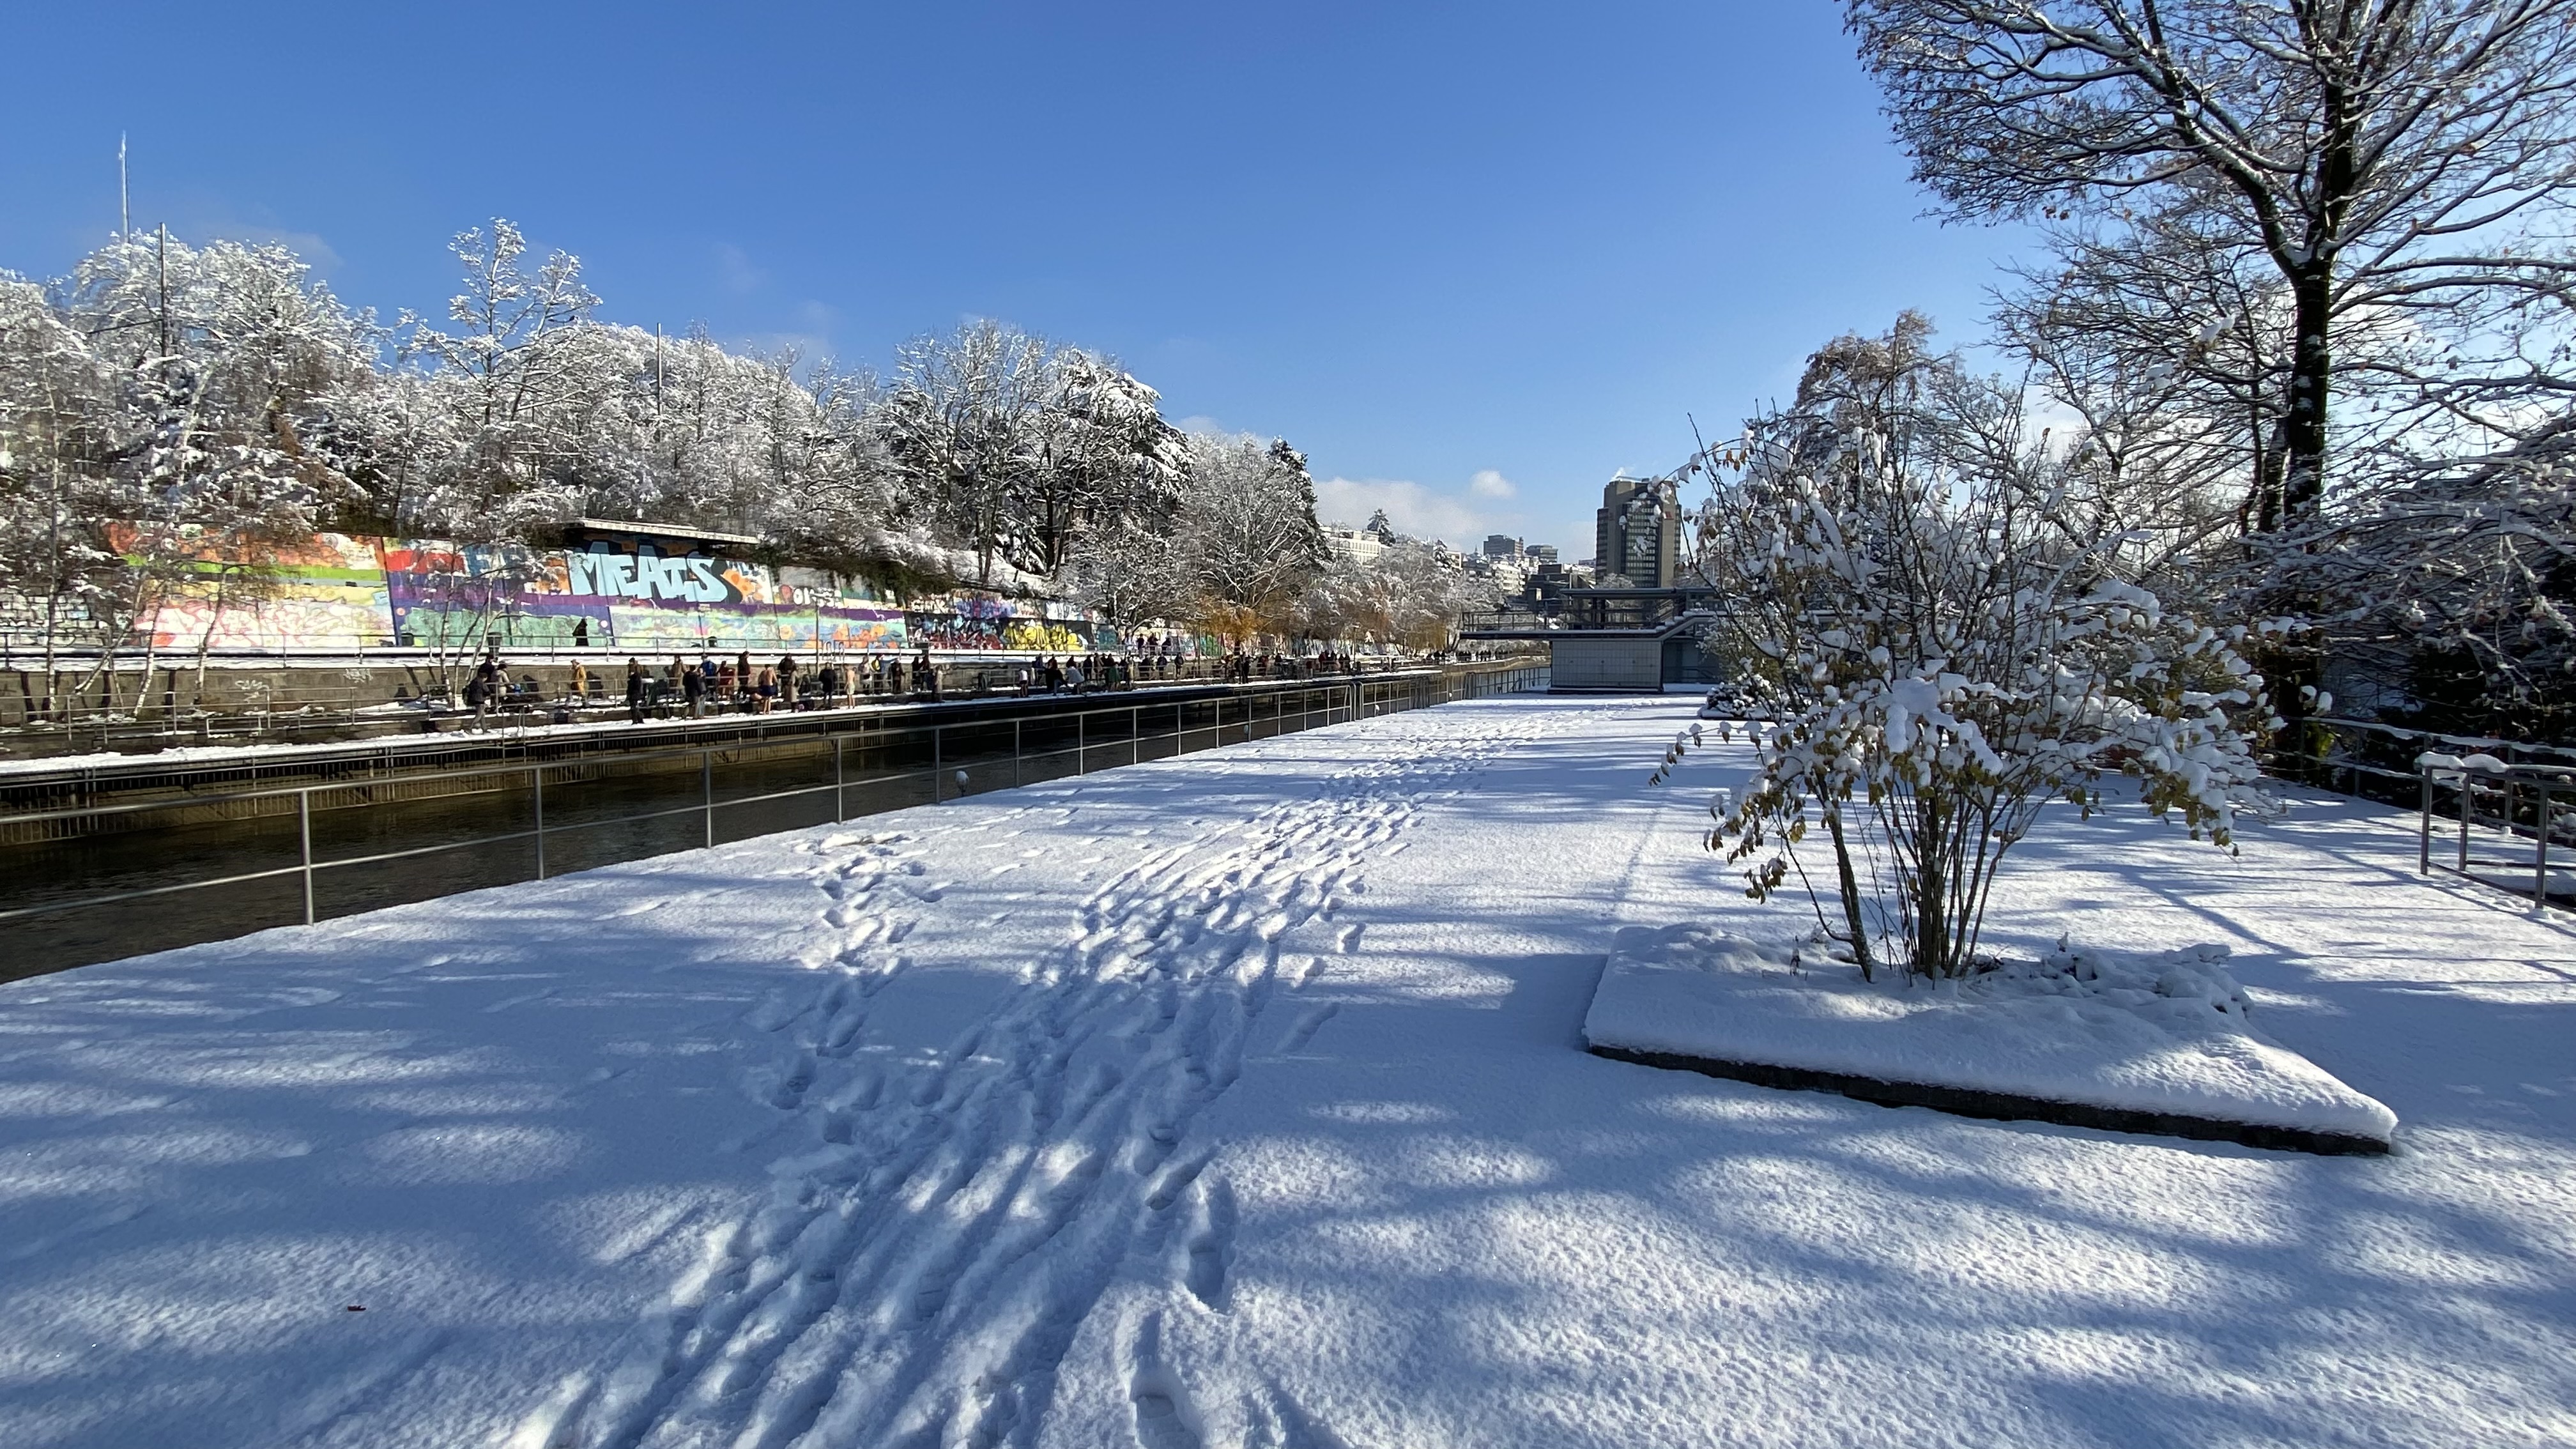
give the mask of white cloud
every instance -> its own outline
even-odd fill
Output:
[[[251,245],[283,245],[310,267],[315,275],[327,279],[342,263],[342,259],[319,233],[286,229],[257,223],[220,220],[194,223],[184,231],[174,226],[172,237],[192,236],[207,240],[229,240]]]
[[[792,322],[778,329],[739,334],[728,344],[757,353],[772,354],[794,352],[807,367],[835,356],[834,334],[839,318],[837,310],[824,303],[809,299],[791,309]]]
[[[743,294],[756,290],[767,281],[767,273],[755,265],[744,250],[731,244],[719,244],[716,249],[717,270],[721,285],[729,292]]]
[[[1530,516],[1519,509],[1494,506],[1501,501],[1517,498],[1517,488],[1497,470],[1481,470],[1470,478],[1462,491],[1437,490],[1409,480],[1352,479],[1337,477],[1317,481],[1318,515],[1332,526],[1359,527],[1381,509],[1396,532],[1416,537],[1441,539],[1462,550],[1477,550],[1489,534],[1528,535]],[[1531,537],[1530,542],[1551,542],[1547,538]]]

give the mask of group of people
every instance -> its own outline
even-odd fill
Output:
[[[898,655],[877,655],[854,661],[801,662],[793,654],[756,666],[746,650],[729,661],[706,656],[693,663],[676,654],[659,670],[632,655],[625,664],[623,696],[631,722],[674,717],[702,718],[711,713],[767,713],[831,708],[863,698],[908,697],[937,700],[942,697],[941,667],[925,648],[911,662]],[[1149,650],[1132,654],[1042,655],[1017,670],[1020,694],[1071,692],[1182,678],[1191,672],[1182,655]],[[1311,677],[1350,672],[1350,658],[1329,652],[1301,659],[1283,655],[1234,653],[1214,661],[1224,680],[1246,682],[1259,678]],[[497,656],[485,659],[469,677],[462,694],[476,729],[486,728],[492,713],[513,699],[537,700],[538,690],[533,675],[514,685]],[[572,665],[570,695],[575,704],[599,699],[609,681],[578,659]]]
[[[1191,674],[1184,656],[1148,652],[1128,655],[1104,654],[1058,657],[1045,654],[1018,671],[1019,693],[1078,691],[1087,687],[1106,688],[1143,682],[1180,680]],[[1328,652],[1302,658],[1287,655],[1234,653],[1212,660],[1215,676],[1227,682],[1250,682],[1256,679],[1310,678],[1351,672],[1350,657]]]
[[[479,732],[488,728],[493,714],[511,699],[534,691],[533,679],[524,687],[512,683],[497,656],[484,660],[468,678],[462,690],[463,703],[472,714],[472,727]]]
[[[925,651],[909,665],[900,657],[879,657],[847,665],[837,660],[811,665],[785,654],[774,664],[754,664],[747,651],[728,661],[708,657],[692,663],[675,654],[661,671],[631,655],[625,667],[624,696],[631,722],[640,723],[648,716],[670,719],[676,710],[693,719],[726,712],[763,714],[833,708],[862,696],[912,695],[937,700],[941,690],[939,667]],[[571,693],[581,700],[599,693],[585,664],[574,662]]]
[[[1135,675],[1127,662],[1115,656],[1093,654],[1086,656],[1064,656],[1042,655],[1018,671],[1017,681],[1020,694],[1078,692],[1086,688],[1104,688],[1134,683]]]

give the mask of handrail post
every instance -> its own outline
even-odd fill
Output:
[[[1130,732],[1131,750],[1131,765],[1141,763],[1141,706],[1131,706],[1131,728]]]
[[[1014,788],[1018,787],[1023,783],[1022,748],[1022,719],[1015,717],[1013,721],[1014,753]]]
[[[531,764],[535,862],[536,878],[542,882],[547,875],[544,840],[545,831],[542,790],[542,764]]]
[[[934,723],[933,732],[933,759],[932,780],[934,791],[933,803],[943,803],[942,775],[944,768],[943,741],[943,727]]]
[[[2473,820],[2473,784],[2470,773],[2464,769],[2460,774],[2460,834],[2458,846],[2458,869],[2465,874],[2469,861],[2469,833]]]
[[[1087,713],[1077,711],[1077,777],[1087,773]]]
[[[2545,776],[2535,781],[2538,795],[2538,814],[2536,822],[2534,911],[2537,915],[2545,910],[2548,896],[2548,859],[2551,792]]]
[[[316,921],[311,833],[310,788],[298,790],[298,816],[304,925],[313,925]]]
[[[702,779],[702,797],[704,817],[704,844],[711,848],[715,842],[712,788],[712,749],[701,749]]]
[[[846,820],[845,790],[845,765],[844,760],[846,736],[836,733],[833,737],[835,810],[834,823],[839,824]]]
[[[2429,874],[2430,822],[2433,800],[2433,782],[2431,772],[2418,760],[2421,799],[2419,811],[2419,874]]]

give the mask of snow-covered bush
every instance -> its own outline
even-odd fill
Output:
[[[2258,775],[2250,736],[2271,722],[2260,679],[2237,651],[2242,638],[2176,616],[2104,564],[2117,539],[2072,535],[2057,510],[2048,456],[2024,442],[2017,399],[1921,349],[1922,330],[1902,327],[1884,339],[1845,339],[1817,355],[1792,411],[1756,421],[1729,462],[1706,562],[1731,599],[1719,626],[1733,655],[1751,664],[1742,689],[1770,718],[1746,725],[1759,773],[1724,814],[1708,843],[1747,865],[1752,894],[1765,897],[1802,869],[1792,848],[1820,825],[1831,842],[1843,939],[1864,971],[1891,960],[1926,976],[1970,971],[1994,870],[2052,800],[2093,809],[2104,774],[2135,776],[2147,807],[2224,846]]]

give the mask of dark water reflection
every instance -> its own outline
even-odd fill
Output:
[[[1160,721],[1120,710],[1095,715],[980,722],[867,739],[789,739],[736,748],[502,768],[425,785],[405,777],[310,787],[308,815],[291,792],[257,802],[252,818],[203,820],[204,803],[180,800],[126,817],[129,830],[34,844],[0,845],[0,911],[267,872],[276,874],[0,921],[0,981],[232,936],[305,920],[304,830],[310,829],[312,913],[317,920],[920,805],[947,799],[1217,747],[1327,722],[1323,712],[1246,720],[1232,709],[1220,728],[1214,701],[1155,709]]]

